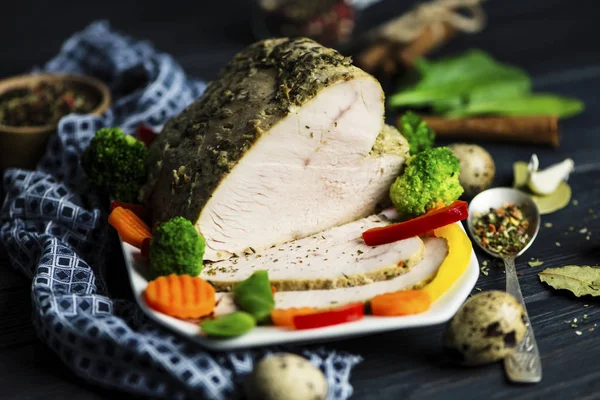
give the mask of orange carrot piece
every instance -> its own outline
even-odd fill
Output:
[[[144,239],[153,237],[148,225],[131,210],[120,207],[116,207],[110,214],[108,220],[109,224],[115,228],[124,242],[128,243],[140,249],[144,240]]]
[[[376,296],[370,302],[372,314],[379,316],[398,316],[416,314],[421,313],[428,310],[432,302],[429,293],[423,290],[409,290],[383,294]]]
[[[148,283],[144,296],[147,303],[152,309],[177,318],[188,319],[203,317],[212,313],[216,305],[215,294],[215,290],[212,285],[200,278],[187,275],[180,275],[172,274],[168,276],[162,276]]]
[[[282,327],[288,327],[293,328],[294,326],[293,321],[296,316],[313,314],[318,312],[319,310],[315,308],[309,307],[304,307],[300,308],[278,309],[271,310],[271,318],[274,325]]]
[[[112,201],[110,205],[110,207],[109,211],[113,211],[116,207],[122,207],[126,209],[130,209],[132,211],[139,217],[142,219],[146,218],[147,212],[147,208],[145,205],[141,204],[128,203],[116,201]]]
[[[276,289],[275,286],[271,285],[271,290],[273,297],[276,293]]]

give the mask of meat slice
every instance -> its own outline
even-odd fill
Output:
[[[439,267],[447,255],[447,247],[445,239],[435,238],[424,239],[425,251],[423,259],[407,272],[390,280],[375,282],[367,285],[354,287],[328,290],[315,290],[308,293],[286,291],[275,293],[276,308],[309,307],[317,308],[330,307],[357,302],[365,302],[380,294],[423,287],[427,283],[434,277]]]
[[[313,290],[308,292],[292,291],[280,291],[275,294],[275,307],[281,309],[304,307],[325,308],[334,307],[357,302],[365,302],[380,294],[423,287],[427,283],[434,277],[441,264],[447,255],[447,245],[445,239],[435,238],[424,239],[425,251],[423,259],[407,272],[390,280],[375,282],[362,286],[324,290]],[[230,313],[237,309],[231,293],[217,293],[217,299],[218,303],[214,313],[218,316]]]
[[[258,270],[268,270],[271,283],[278,290],[298,290],[329,289],[362,285],[376,281],[389,279],[407,272],[422,259],[424,248],[422,240],[416,237],[384,245],[372,247],[365,244],[361,234],[364,230],[385,225],[389,223],[385,218],[374,215],[369,217],[302,239],[257,253],[215,263],[206,266],[200,276],[210,282],[220,291],[229,291],[232,285],[245,279]]]
[[[308,39],[273,39],[256,43],[237,55],[208,86],[203,96],[167,124],[150,149],[149,180],[140,193],[140,199],[151,206],[154,222],[161,222],[175,216],[183,216],[193,222],[206,239],[205,260],[221,260],[253,249],[257,251],[300,238],[370,215],[387,196],[389,186],[403,165],[407,147],[403,138],[394,128],[383,126],[384,95],[380,85],[374,78],[350,64],[349,59]]]

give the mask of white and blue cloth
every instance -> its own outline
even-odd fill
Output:
[[[103,127],[119,126],[131,134],[141,122],[157,129],[198,97],[206,87],[203,82],[187,78],[180,66],[169,55],[156,52],[148,43],[134,40],[111,31],[107,23],[97,21],[65,42],[60,53],[42,69],[47,72],[78,73],[96,76],[108,84],[114,95],[112,107],[103,116],[69,115],[61,119],[57,134],[52,137],[45,154],[35,171],[10,169],[5,172],[3,182],[6,195],[0,213],[0,241],[4,246],[13,266],[32,280],[33,320],[39,337],[79,376],[90,382],[135,394],[172,399],[225,399],[239,396],[241,382],[252,369],[254,362],[272,349],[231,353],[211,353],[150,321],[132,301],[112,297],[105,283],[108,253],[119,250],[115,234],[107,225],[107,207],[85,183],[78,159],[97,130]],[[352,367],[360,361],[360,357],[331,351],[295,348],[291,350],[305,356],[324,371],[329,382],[329,399],[347,399],[353,393],[349,378]]]

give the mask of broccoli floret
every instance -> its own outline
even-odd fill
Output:
[[[459,182],[460,163],[456,156],[446,146],[429,149],[409,158],[404,172],[392,185],[390,189],[390,197],[395,207],[402,216],[409,217],[421,215],[441,203],[447,205],[459,198],[464,191]]]
[[[125,135],[120,128],[103,128],[98,131],[83,154],[81,161],[82,166],[90,183],[120,201],[127,202],[136,202],[140,187],[145,183],[147,175],[146,162],[147,150],[144,144],[131,136]]]
[[[165,275],[176,274],[187,274],[193,276],[199,275],[203,266],[203,259],[205,247],[205,241],[203,236],[199,234],[192,223],[188,220],[182,217],[175,217],[168,221],[158,226],[153,233],[153,238],[150,245],[149,256],[151,273],[156,277]]]
[[[435,132],[416,114],[409,111],[402,116],[399,121],[399,129],[402,134],[407,140],[409,144],[409,151],[411,155],[415,155],[427,149],[432,148],[435,138]]]

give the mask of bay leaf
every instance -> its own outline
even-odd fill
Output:
[[[571,197],[572,192],[570,187],[567,182],[562,181],[559,185],[557,189],[551,194],[546,196],[542,196],[531,194],[532,198],[536,203],[542,215],[552,213],[561,209],[565,207],[569,204]]]
[[[518,161],[513,164],[513,172],[514,174],[513,187],[518,189],[530,195],[538,207],[541,215],[549,214],[559,210],[567,206],[570,201],[572,193],[569,183],[562,181],[554,192],[548,195],[542,196],[534,194],[527,186],[528,176],[528,165],[526,162]]]
[[[516,188],[527,187],[528,175],[529,177],[528,168],[528,162],[518,161],[513,164],[513,172],[514,176],[513,181],[513,187]]]
[[[562,289],[571,291],[575,296],[580,297],[585,295],[600,296],[600,266],[583,266],[570,265],[562,267],[548,268],[538,273],[540,280],[545,283],[556,289]]]

